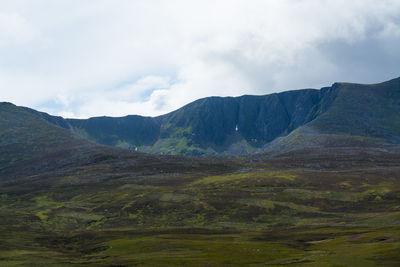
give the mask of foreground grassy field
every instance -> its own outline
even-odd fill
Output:
[[[164,171],[135,173],[115,167],[119,160],[86,166],[70,172],[53,172],[11,180],[2,183],[0,189],[0,266],[238,266],[400,266],[400,169],[397,165],[398,158],[391,156],[385,159],[380,155],[373,160],[355,161],[349,164],[345,157],[323,161],[328,165],[324,166],[309,158],[304,162],[297,162],[295,156],[290,163],[287,158],[251,162],[238,160],[231,167],[211,169],[193,164],[187,171]]]

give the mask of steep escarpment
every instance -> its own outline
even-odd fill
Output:
[[[70,119],[66,120],[73,130],[86,138],[105,145],[128,147],[132,149],[154,153],[196,155],[219,154],[247,154],[280,136],[286,135],[300,126],[309,122],[324,111],[330,102],[325,99],[333,97],[334,89],[325,88],[321,90],[309,89],[292,91],[262,96],[245,95],[240,97],[209,97],[195,101],[171,113],[156,118],[136,116],[129,116],[120,118],[100,117],[83,120]]]

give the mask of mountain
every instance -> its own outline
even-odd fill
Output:
[[[245,154],[283,134],[287,133],[312,119],[311,108],[321,99],[321,93],[317,90],[300,90],[285,93],[262,96],[245,96],[234,98],[211,97],[198,100],[168,114],[154,118],[137,116],[128,116],[119,118],[103,117],[90,118],[86,120],[72,119],[61,121],[52,117],[44,118],[51,122],[71,130],[82,136],[98,143],[113,146],[118,146],[153,153],[194,155],[215,154]]]
[[[330,88],[319,90],[308,89],[261,96],[253,96],[247,95],[239,97],[211,97],[198,100],[168,114],[154,118],[137,116],[128,116],[120,118],[102,117],[91,118],[86,120],[68,119],[66,128],[70,128],[79,134],[95,142],[107,145],[126,147],[152,153],[197,155],[218,154],[236,155],[241,154],[247,154],[254,151],[279,136],[288,134],[294,129],[312,120],[318,114],[314,107],[332,95]]]
[[[258,152],[271,152],[311,146],[357,146],[361,145],[378,146],[400,142],[400,78],[386,82],[372,85],[337,83],[319,90],[309,89],[290,91],[261,96],[221,97],[209,97],[195,101],[171,113],[157,117],[128,116],[119,118],[105,117],[98,117],[87,119],[71,119],[63,120],[52,117],[44,118],[53,123],[68,128],[82,136],[100,144],[123,147],[151,153],[197,155],[240,155]]]
[[[80,136],[99,144],[119,147],[156,154],[211,155],[244,155],[258,152],[277,153],[310,147],[336,147],[359,146],[382,147],[400,143],[400,77],[383,83],[368,85],[345,83],[337,83],[319,90],[313,89],[305,89],[260,96],[245,95],[240,97],[211,97],[200,99],[168,114],[156,117],[147,117],[132,115],[121,117],[97,117],[86,119],[65,119],[28,109],[26,110],[57,126],[67,129]]]

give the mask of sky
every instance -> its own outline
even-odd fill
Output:
[[[237,96],[245,94],[259,95],[304,88],[320,88],[338,82],[377,83],[400,76],[400,0],[186,0],[0,0],[0,100],[70,118],[86,118],[96,116],[124,116],[130,114],[153,116],[164,114],[202,97],[213,96]]]

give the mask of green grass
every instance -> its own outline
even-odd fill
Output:
[[[221,165],[211,165],[202,160],[174,158],[182,163],[157,161],[151,157],[132,166],[133,159],[123,157],[116,160],[100,154],[104,161],[22,178],[11,181],[2,181],[0,185],[0,266],[142,266],[397,266],[400,261],[400,183],[400,169],[392,166],[390,159],[376,169],[369,161],[357,163],[357,167],[342,165],[338,167],[320,168],[298,168],[311,160],[295,158],[248,163],[240,159],[234,162],[222,161]],[[343,163],[331,159],[333,167]],[[234,164],[237,168],[229,168],[223,165]]]
[[[282,171],[279,172],[275,171],[270,171],[266,172],[260,171],[254,172],[237,174],[233,174],[220,176],[212,176],[203,178],[194,182],[193,185],[203,184],[207,185],[208,184],[216,184],[227,183],[231,184],[239,183],[243,181],[247,183],[250,181],[261,182],[265,181],[266,182],[273,180],[278,180],[293,181],[297,178],[294,174]]]

